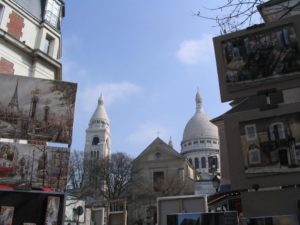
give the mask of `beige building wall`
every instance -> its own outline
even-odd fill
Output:
[[[61,56],[61,36],[60,32],[46,23],[40,21],[24,10],[16,3],[14,1],[4,0],[0,2],[1,9],[0,14],[0,59],[7,61],[13,65],[13,74],[25,76],[30,76],[40,78],[61,80],[62,67],[59,61]],[[21,29],[17,35],[11,32],[16,27],[20,27],[17,29]],[[5,73],[5,71],[0,71],[0,72]]]

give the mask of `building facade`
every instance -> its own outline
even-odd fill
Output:
[[[31,0],[27,1],[21,0],[0,0],[0,73],[9,74],[13,74],[40,78],[62,80],[62,66],[59,61],[61,56],[61,23],[64,16],[64,2],[61,0]]]
[[[198,91],[195,98],[196,104],[196,111],[192,118],[190,119],[185,127],[181,144],[181,154],[188,159],[200,175],[200,181],[196,185],[195,192],[198,194],[210,194],[215,192],[215,189],[212,185],[212,178],[220,172],[219,144],[218,128],[215,125],[211,123],[209,119],[203,109],[202,103],[202,99]]]
[[[188,160],[159,138],[157,138],[133,161],[132,180],[127,188],[128,200],[128,224],[132,224],[136,223],[141,224],[148,224],[153,225],[157,223],[157,216],[156,211],[157,201],[157,197],[181,195],[188,195],[194,193],[194,182],[196,178],[196,172]]]

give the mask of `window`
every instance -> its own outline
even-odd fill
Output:
[[[54,0],[48,0],[47,7],[46,6],[45,20],[49,22],[52,26],[57,27],[59,15],[60,13],[60,4]]]
[[[94,137],[92,143],[92,145],[98,145],[99,141],[100,141],[99,138],[100,137]]]
[[[153,173],[153,189],[156,193],[157,192],[161,191],[161,189],[163,185],[164,181],[164,172],[162,171],[156,171],[154,172]]]
[[[202,144],[206,142],[203,140],[201,140],[200,143],[202,143]]]
[[[209,172],[216,172],[218,168],[218,157],[216,156],[209,156],[208,159],[209,168]]]
[[[201,164],[202,168],[206,168],[206,159],[207,158],[203,157],[201,159]]]
[[[194,141],[193,144],[198,144],[198,141]]]
[[[199,159],[197,157],[194,159],[195,163],[195,169],[198,169],[199,167]]]
[[[47,33],[44,44],[44,50],[43,48],[44,53],[48,54],[47,55],[51,56],[53,55],[54,45],[54,38],[53,38],[49,35]]]
[[[252,164],[257,164],[261,163],[260,150],[258,146],[254,144],[252,144],[251,146],[250,144],[248,155],[249,153],[249,162],[250,166]]]
[[[269,129],[270,135],[271,140],[276,140],[285,139],[285,137],[284,126],[282,122],[277,122],[279,123],[275,123],[271,124]]]
[[[254,124],[250,124],[252,125],[246,125],[245,128],[245,132],[247,140],[255,140],[257,137],[256,129],[256,125]]]
[[[189,161],[191,165],[193,165],[192,160],[190,157]]]
[[[160,158],[161,154],[160,152],[156,152],[155,154],[155,158],[158,159]]]

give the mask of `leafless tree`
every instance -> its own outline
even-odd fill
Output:
[[[126,186],[130,179],[131,175],[131,166],[132,159],[125,153],[115,153],[110,156],[112,157],[104,158],[96,158],[84,157],[83,152],[78,152],[74,151],[70,158],[70,163],[68,185],[69,190],[75,191],[78,197],[85,198],[90,198],[96,200],[96,201],[100,199],[106,200],[110,200],[119,198],[124,191]]]
[[[212,20],[221,28],[221,33],[231,32],[253,25],[255,17],[258,18],[258,11],[257,6],[263,3],[267,2],[267,0],[224,0],[222,4],[218,6],[210,8],[206,7],[204,10],[196,12],[196,15],[200,17],[205,19]],[[274,13],[278,13],[282,12],[279,18],[284,18],[290,11],[295,10],[299,10],[300,1],[287,0],[286,4],[281,4],[279,9],[278,6],[274,12]],[[207,16],[210,15],[213,10],[215,16]]]
[[[69,168],[67,185],[67,189],[70,190],[78,190],[81,188],[83,177],[83,165],[84,153],[81,151],[72,150],[69,161]]]

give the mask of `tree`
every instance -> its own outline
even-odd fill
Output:
[[[111,158],[107,158],[102,160],[102,166],[100,166],[101,170],[100,175],[102,178],[105,184],[105,188],[102,194],[105,198],[110,200],[117,199],[123,194],[128,183],[131,179],[132,159],[125,153],[114,153],[116,154],[112,154]]]
[[[71,152],[69,162],[69,168],[67,184],[67,189],[70,190],[80,190],[81,188],[83,177],[83,165],[84,153],[81,151],[77,151],[75,150]]]
[[[112,154],[111,157],[103,158],[102,159],[96,158],[84,157],[83,152],[79,152],[73,151],[70,158],[69,170],[68,189],[76,192],[78,197],[85,198],[90,198],[96,201],[101,200],[110,200],[119,198],[124,192],[125,188],[131,177],[132,159],[125,153],[120,153],[122,152]]]
[[[221,33],[231,32],[253,25],[254,21],[254,18],[258,16],[258,11],[257,6],[263,3],[267,2],[267,0],[226,0],[222,5],[211,8],[204,8],[207,10],[216,12],[218,14],[215,16],[207,16],[200,11],[195,14],[200,17],[205,19],[212,20],[221,28]],[[283,18],[293,10],[299,10],[300,2],[292,0],[288,0],[284,3],[279,5],[274,9],[274,13],[281,13],[279,18]]]

